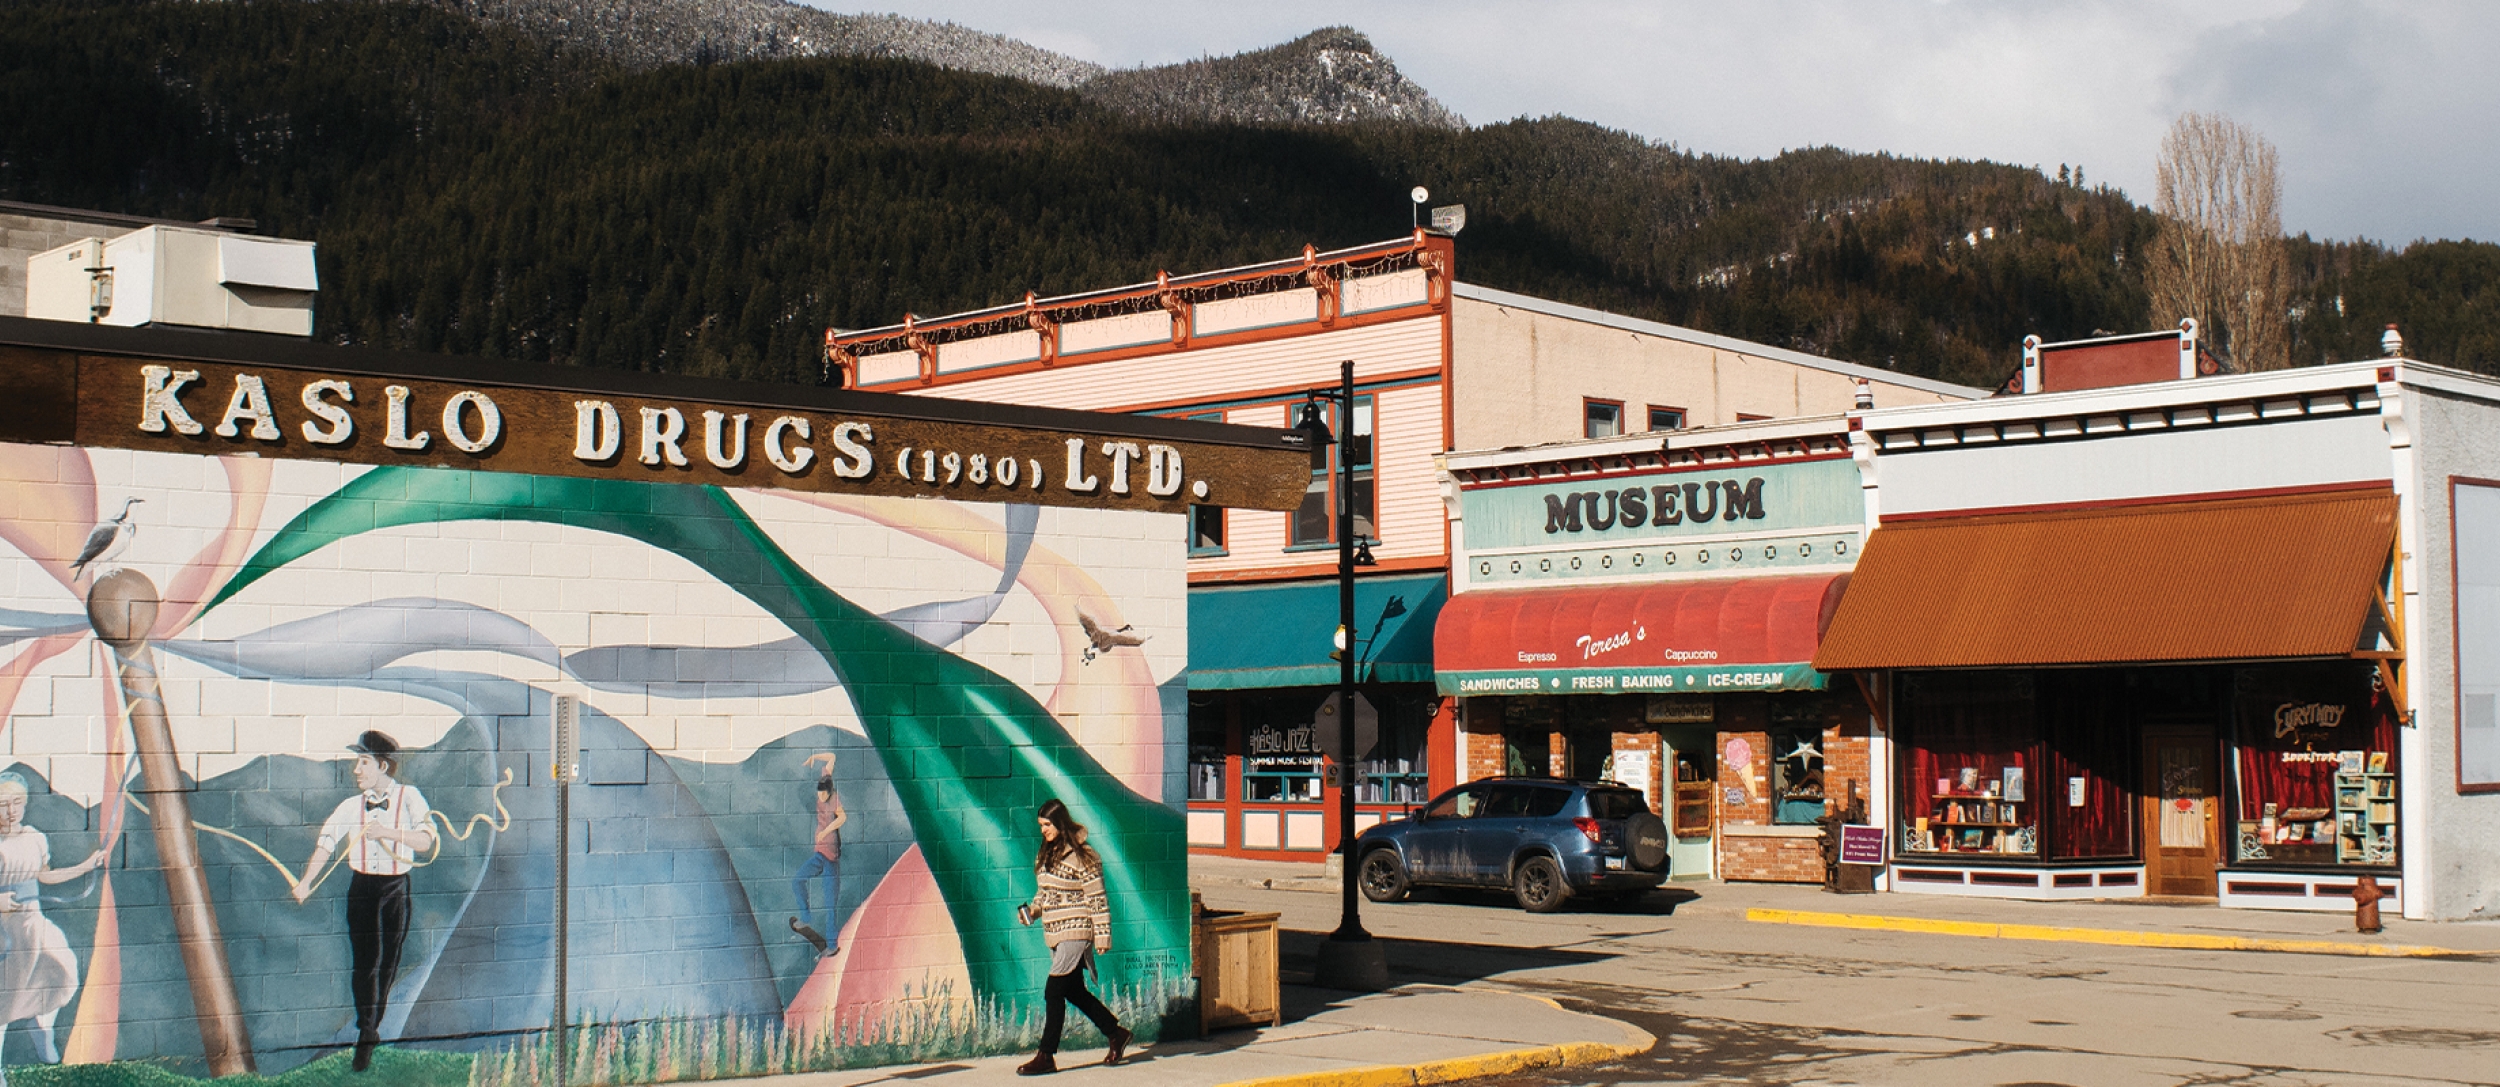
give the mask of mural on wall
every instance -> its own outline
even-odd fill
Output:
[[[551,1074],[557,841],[545,722],[557,694],[582,699],[582,783],[572,786],[567,1048],[577,1082],[626,1082],[801,1070],[1022,1049],[1040,1032],[1048,948],[1015,914],[1036,893],[1034,811],[1055,796],[1092,828],[1115,920],[1100,978],[1119,1019],[1146,1034],[1190,997],[1178,762],[1163,723],[1180,711],[1185,609],[1181,551],[1135,544],[1178,537],[1177,515],[738,490],[699,486],[0,444],[0,932],[0,1064],[21,1087],[87,1064],[142,1072],[325,1077],[368,1061],[392,1083],[531,1083]]]

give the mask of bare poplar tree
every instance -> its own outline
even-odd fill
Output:
[[[2286,308],[2289,279],[2279,214],[2280,186],[2275,148],[2253,129],[2219,114],[2188,113],[2176,119],[2164,139],[2157,168],[2155,210],[2163,219],[2146,264],[2147,283],[2156,320],[2167,325],[2192,316],[2199,322],[2200,338],[2215,345],[2243,371],[2278,369],[2289,365]]]

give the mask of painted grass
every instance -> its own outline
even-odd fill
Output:
[[[681,1018],[621,1024],[581,1024],[568,1032],[572,1054],[567,1087],[587,1087],[726,1079],[914,1063],[1021,1052],[1037,1044],[1041,1020],[1009,1016],[988,1000],[956,1000],[944,990],[914,998],[891,1014],[848,1030],[798,1031],[785,1028],[779,1019],[750,1017]],[[554,1083],[555,1053],[551,1034],[531,1041],[478,1055],[465,1087],[537,1087]],[[1167,1018],[1186,1008],[1189,981],[1185,978],[1114,987],[1101,995],[1120,1021],[1151,1041]],[[1100,1034],[1073,1011],[1062,1046],[1078,1050],[1103,1044]]]
[[[206,1081],[152,1063],[132,1061],[76,1066],[43,1065],[8,1068],[8,1087],[195,1087],[208,1081],[223,1087],[372,1087],[382,1083],[395,1087],[463,1087],[471,1081],[472,1059],[470,1054],[386,1047],[377,1051],[371,1072],[360,1074],[351,1071],[349,1054],[341,1051],[274,1076],[246,1075]]]
[[[848,1030],[792,1031],[773,1017],[694,1017],[626,1023],[582,1023],[568,1032],[574,1053],[568,1087],[610,1087],[909,1064],[1028,1051],[1039,1040],[1040,1018],[1008,1016],[990,1001],[957,999],[945,987],[917,996],[892,1014]],[[526,1041],[476,1054],[385,1046],[376,1052],[371,1073],[354,1073],[348,1052],[333,1053],[282,1074],[203,1080],[154,1062],[131,1061],[79,1066],[38,1065],[6,1069],[8,1087],[234,1087],[547,1087],[554,1083],[553,1036],[543,1034]],[[1193,982],[1185,978],[1151,978],[1137,985],[1111,987],[1099,995],[1142,1042],[1154,1040],[1165,1022],[1184,1022]],[[1080,1051],[1104,1044],[1090,1022],[1071,1011],[1063,1047]]]

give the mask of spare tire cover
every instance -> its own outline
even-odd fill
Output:
[[[1643,812],[1627,818],[1625,827],[1627,850],[1634,866],[1643,870],[1658,870],[1666,864],[1668,853],[1667,829],[1662,819],[1654,814]]]

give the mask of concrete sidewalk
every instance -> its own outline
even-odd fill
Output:
[[[1758,923],[1799,924],[1964,936],[2170,947],[2371,956],[2500,956],[2500,922],[2416,922],[2389,914],[2379,934],[2356,933],[2351,913],[2222,909],[2208,902],[2130,899],[2049,902],[1894,892],[1859,895],[1831,895],[1812,885],[1677,881],[1654,893],[1677,917],[1732,918]],[[1192,856],[1191,869],[1194,887],[1247,887],[1339,894],[1341,885],[1316,864]]]
[[[864,1087],[875,1084],[982,1087],[1051,1082],[1168,1087],[1216,1087],[1220,1085],[1385,1087],[1440,1083],[1525,1070],[1603,1063],[1647,1051],[1656,1040],[1641,1030],[1601,1017],[1571,1012],[1541,998],[1508,992],[1416,985],[1368,995],[1286,985],[1287,1022],[1279,1026],[1134,1047],[1122,1066],[1101,1068],[1099,1049],[1062,1051],[1059,1077],[1040,1080],[1017,1077],[1013,1069],[1031,1054],[930,1064],[763,1078],[746,1082],[773,1087]]]

